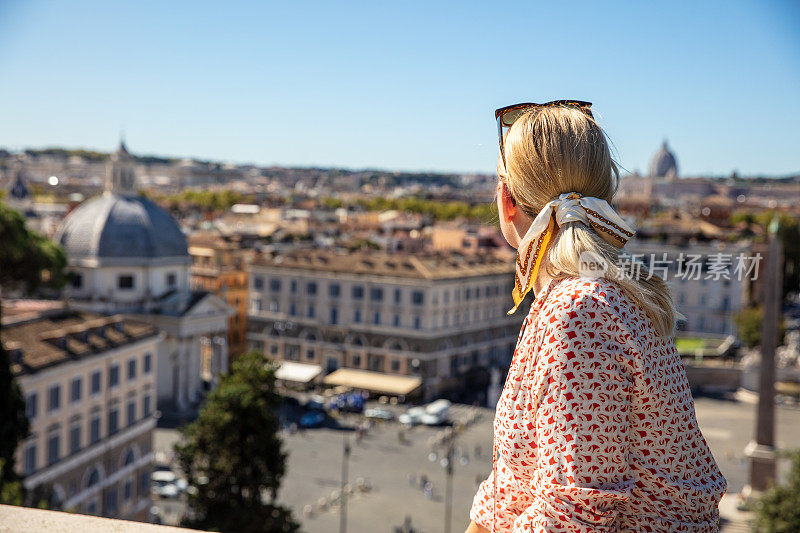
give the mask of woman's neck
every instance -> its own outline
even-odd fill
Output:
[[[533,286],[534,295],[538,296],[541,292],[545,290],[553,278],[546,273],[546,269],[543,264],[540,268]]]

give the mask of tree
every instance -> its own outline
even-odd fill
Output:
[[[763,309],[759,307],[745,308],[735,315],[734,319],[739,337],[745,346],[752,348],[758,346],[761,340],[761,332],[763,317]]]
[[[792,465],[787,485],[776,486],[766,492],[762,498],[755,504],[756,514],[756,524],[755,531],[762,533],[792,533],[800,531],[800,452],[796,451],[791,453]]]
[[[43,236],[27,229],[22,215],[0,202],[0,267],[0,296],[3,290],[24,291],[30,295],[44,284],[57,288],[64,284],[65,278],[66,256],[62,249]],[[22,392],[12,373],[8,354],[0,342],[0,429],[0,502],[16,503],[22,492],[18,484],[19,478],[14,469],[15,461],[14,454],[20,441],[28,436],[29,424],[25,412],[25,404]],[[0,305],[0,328],[2,328],[2,309]]]
[[[275,392],[275,373],[277,366],[255,350],[236,357],[231,374],[222,376],[219,386],[209,396],[196,421],[181,429],[184,443],[176,445],[176,451],[190,487],[188,499],[189,515],[184,526],[228,532],[295,532],[300,526],[293,519],[290,510],[274,504],[282,478],[286,471],[286,454],[282,449],[282,441],[279,435],[280,423],[277,411],[283,399]]]

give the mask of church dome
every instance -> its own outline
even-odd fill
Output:
[[[661,148],[652,158],[648,173],[649,177],[665,177],[674,178],[678,176],[678,172],[677,161],[674,155],[669,149],[666,141],[665,140]]]
[[[145,197],[116,194],[107,192],[81,204],[67,216],[60,226],[55,237],[56,242],[63,246],[69,258],[80,261],[90,260],[126,259],[125,265],[145,264],[152,263],[154,259],[179,258],[182,263],[188,261],[187,241],[175,220],[164,210]]]

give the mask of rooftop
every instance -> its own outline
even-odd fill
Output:
[[[2,341],[4,348],[10,352],[12,360],[11,369],[15,375],[32,373],[65,362],[79,359],[142,340],[157,335],[159,330],[148,324],[124,318],[120,315],[110,316],[61,308],[41,313],[36,316],[22,315],[4,322],[2,330]]]
[[[284,253],[277,253],[273,255],[261,255],[254,260],[253,268],[266,267],[293,270],[306,270],[421,279],[451,279],[492,275],[513,275],[515,263],[492,253],[462,255],[454,253],[404,254],[400,253],[364,252],[347,253],[322,250],[305,250],[300,252]]]

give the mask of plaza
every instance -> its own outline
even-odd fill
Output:
[[[396,422],[377,423],[358,444],[352,426],[361,419],[356,415],[345,415],[340,421],[331,421],[321,428],[284,432],[284,444],[289,453],[287,473],[277,499],[281,504],[291,507],[306,533],[327,533],[339,531],[340,517],[335,500],[341,485],[342,460],[344,440],[348,438],[351,448],[347,478],[353,490],[346,507],[347,532],[391,532],[409,516],[415,530],[431,533],[444,531],[446,473],[441,465],[442,449],[433,457],[431,443],[445,428],[420,426],[404,431],[402,443],[398,433],[402,426]],[[755,404],[733,399],[700,397],[695,400],[698,420],[704,435],[729,485],[722,509],[722,532],[748,531],[743,525],[732,520],[733,500],[746,483],[749,465],[743,451],[753,433]],[[455,404],[451,409],[451,419],[456,423],[476,417],[457,437],[454,465],[451,532],[460,533],[467,527],[469,509],[479,482],[486,478],[491,469],[491,427],[494,410]],[[776,410],[777,443],[780,449],[790,449],[800,444],[800,411],[797,407],[779,406]],[[179,436],[173,429],[157,429],[155,439],[155,450],[167,453]],[[182,506],[178,501],[168,501],[169,516],[177,517]],[[432,492],[427,496],[421,485],[422,475],[432,484]],[[362,491],[356,487],[359,477],[371,488]],[[398,414],[404,410],[398,406],[387,406]],[[313,510],[310,514],[303,513],[307,505]]]

